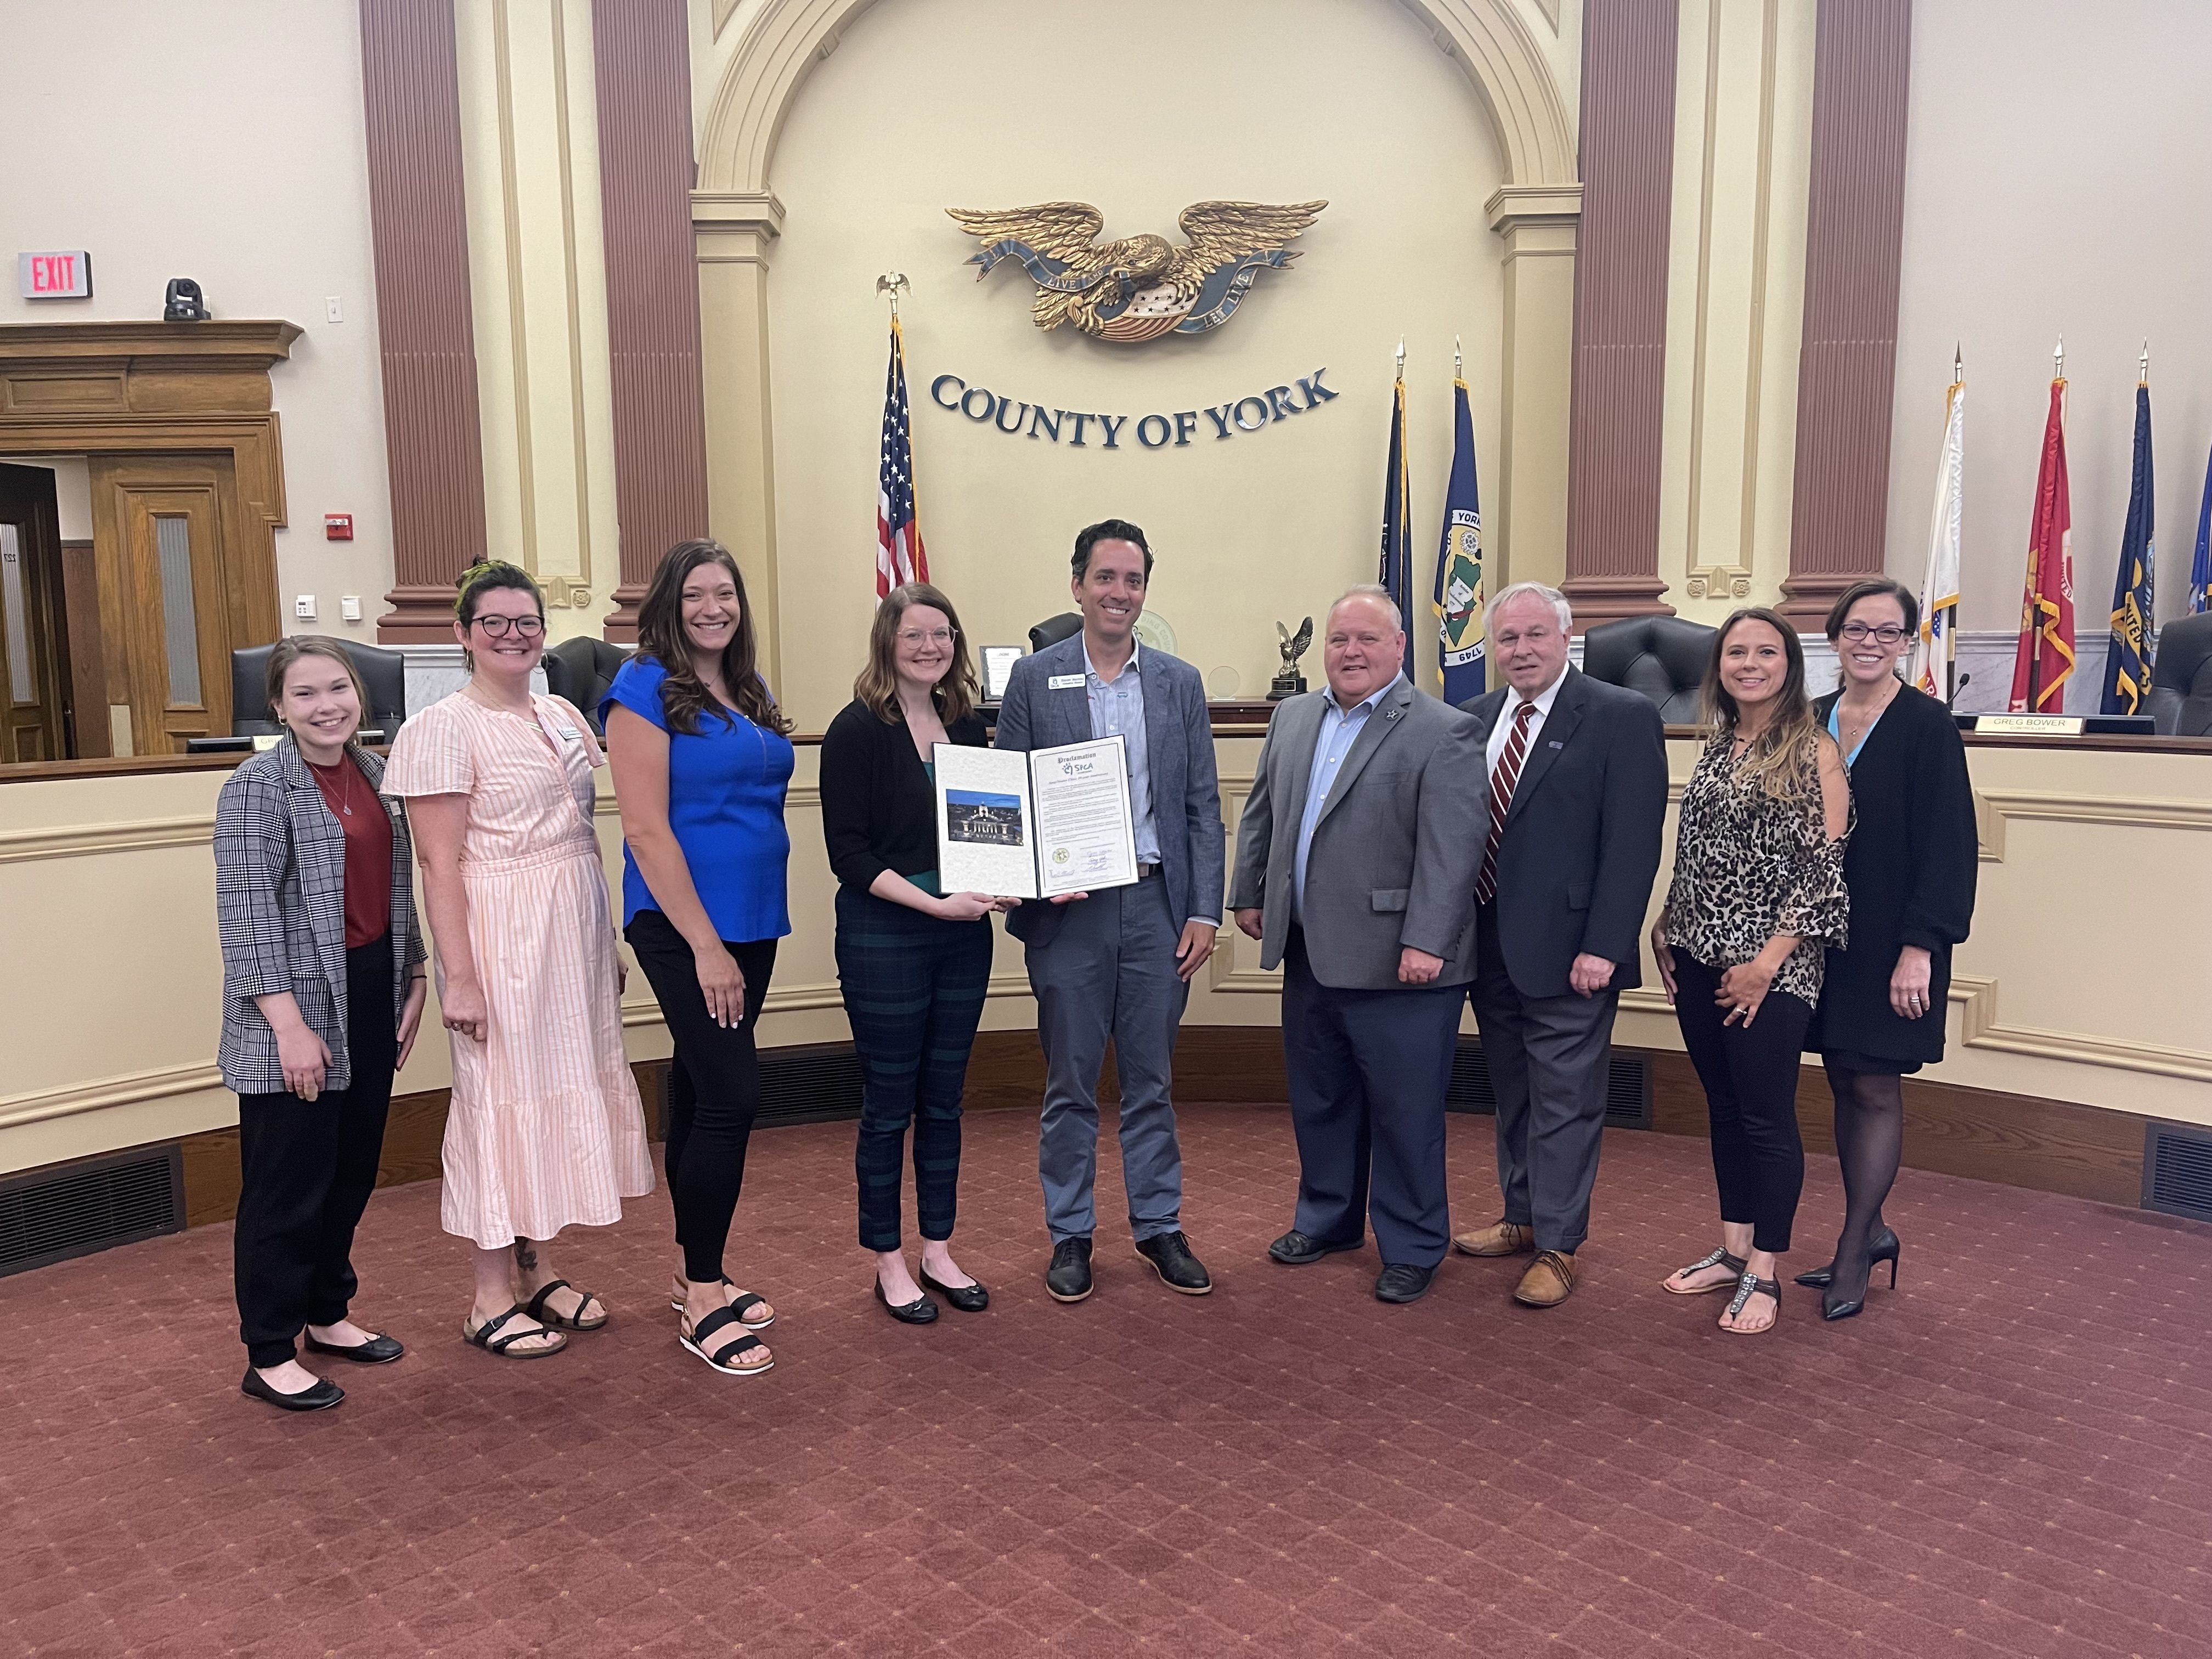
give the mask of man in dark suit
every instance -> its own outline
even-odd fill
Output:
[[[1647,904],[1659,862],[1668,781],[1662,725],[1656,705],[1639,694],[1590,679],[1568,664],[1571,608],[1557,590],[1523,582],[1504,590],[1486,611],[1491,658],[1506,684],[1461,707],[1478,722],[1489,782],[1490,828],[1475,886],[1478,969],[1470,995],[1496,1099],[1496,1138],[1504,1216],[1492,1226],[1455,1237],[1459,1250],[1484,1258],[1536,1253],[1513,1294],[1524,1305],[1553,1307],[1571,1293],[1599,1158],[1612,1031],[1620,991],[1639,985],[1639,947]]]
[[[1474,971],[1471,894],[1484,817],[1480,744],[1468,717],[1414,688],[1401,672],[1406,641],[1397,608],[1382,587],[1355,587],[1330,610],[1323,641],[1328,689],[1287,699],[1275,709],[1240,823],[1232,901],[1239,929],[1262,943],[1262,967],[1285,967],[1281,1024],[1301,1176],[1292,1228],[1269,1247],[1275,1261],[1302,1266],[1361,1245],[1370,1215],[1383,1265],[1374,1293],[1386,1303],[1409,1303],[1425,1294],[1449,1237],[1444,1106],[1464,990]]]
[[[1054,1251],[1047,1273],[1048,1292],[1062,1303],[1090,1295],[1098,1113],[1095,1088],[1109,1036],[1116,1053],[1124,1186],[1135,1246],[1171,1289],[1193,1296],[1209,1292],[1212,1280],[1181,1230],[1181,1160],[1170,1091],[1172,1054],[1192,977],[1212,955],[1221,915],[1226,849],[1209,714],[1199,672],[1161,650],[1139,648],[1135,635],[1154,561],[1140,527],[1112,519],[1085,528],[1075,539],[1071,589],[1084,617],[1081,632],[1015,664],[996,724],[995,747],[1024,751],[1121,735],[1124,739],[1139,881],[1133,885],[1022,906],[1008,918],[1008,931],[1024,943],[1048,1073],[1041,1121],[1040,1170]]]

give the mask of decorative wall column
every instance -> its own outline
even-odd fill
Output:
[[[1580,163],[1583,194],[1576,281],[1564,587],[1581,626],[1626,616],[1671,611],[1658,569],[1661,455],[1678,22],[1677,0],[1589,0],[1583,13]]]
[[[1855,0],[1819,7],[1815,46],[1811,167],[1790,562],[1781,611],[1803,630],[1818,628],[1836,596],[1855,581],[1882,572],[1899,283],[1911,0]]]
[[[377,627],[382,643],[450,642],[455,577],[485,550],[483,462],[471,302],[453,0],[361,0],[365,122],[396,580]]]
[[[1496,569],[1489,583],[1493,592],[1510,581],[1533,580],[1556,585],[1563,578],[1567,507],[1566,475],[1563,462],[1568,449],[1571,410],[1570,383],[1559,367],[1571,359],[1580,187],[1572,184],[1503,186],[1485,204],[1489,223],[1504,242],[1504,330],[1500,366],[1503,395],[1498,494],[1489,536]]]
[[[694,181],[688,26],[685,8],[640,0],[600,0],[592,7],[620,551],[620,580],[604,631],[610,641],[635,641],[637,609],[660,557],[675,542],[708,534],[708,503],[701,362],[701,308],[690,201]]]

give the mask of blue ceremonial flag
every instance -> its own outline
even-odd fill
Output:
[[[1477,474],[1468,388],[1463,380],[1455,379],[1455,448],[1447,492],[1432,600],[1439,627],[1439,652],[1443,701],[1456,705],[1486,690],[1484,585]]]
[[[1412,611],[1412,569],[1410,541],[1407,404],[1401,369],[1395,388],[1382,531],[1378,580],[1399,608],[1402,618],[1409,618]],[[1414,678],[1413,633],[1409,627],[1405,631],[1404,671],[1410,680]]]
[[[2212,590],[2212,457],[2208,457],[2206,481],[2201,507],[2190,582],[2189,613],[2202,614],[2208,609],[2208,592]]]
[[[2131,487],[2118,568],[2102,694],[2101,713],[2136,714],[2147,712],[2151,678],[2154,576],[2153,453],[2149,392],[2147,384],[2139,384],[2136,398]]]

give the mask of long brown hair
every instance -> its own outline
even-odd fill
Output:
[[[1801,799],[1819,791],[1816,738],[1820,729],[1805,690],[1805,659],[1796,629],[1774,611],[1762,607],[1746,607],[1731,613],[1716,635],[1703,686],[1705,723],[1709,738],[1735,734],[1742,712],[1721,678],[1723,654],[1730,632],[1744,623],[1759,622],[1772,629],[1784,642],[1787,667],[1784,683],[1772,699],[1773,714],[1737,764],[1736,776],[1759,785],[1771,799]]]
[[[698,676],[683,622],[683,587],[690,574],[702,565],[714,562],[727,571],[734,583],[739,615],[731,643],[723,649],[721,667],[724,683],[738,712],[754,723],[780,733],[788,733],[793,724],[775,703],[757,667],[757,636],[743,574],[732,555],[720,542],[703,538],[679,542],[665,555],[638,611],[638,651],[659,662],[667,675],[662,691],[664,713],[672,731],[697,736],[700,718],[709,711],[729,721]]]
[[[932,607],[943,612],[954,634],[951,665],[932,691],[939,717],[949,728],[972,713],[980,696],[980,684],[958,617],[951,602],[939,589],[925,582],[912,582],[896,587],[880,601],[870,630],[868,662],[854,684],[854,696],[888,724],[901,720],[896,662],[896,637],[905,611],[915,605]]]

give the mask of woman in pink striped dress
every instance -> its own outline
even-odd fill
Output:
[[[556,1276],[545,1243],[568,1224],[606,1225],[620,1218],[620,1200],[649,1194],[653,1185],[640,1099],[624,1052],[619,1006],[623,977],[593,815],[593,769],[605,762],[582,716],[563,699],[532,695],[529,680],[544,645],[542,597],[519,567],[496,562],[477,566],[461,578],[455,628],[472,667],[469,684],[408,720],[394,740],[383,790],[408,799],[437,959],[442,1018],[452,1036],[453,1085],[443,1152],[442,1226],[475,1243],[475,1298],[463,1330],[471,1343],[508,1358],[543,1358],[563,1347],[567,1332],[599,1329],[609,1317],[599,1300]]]

